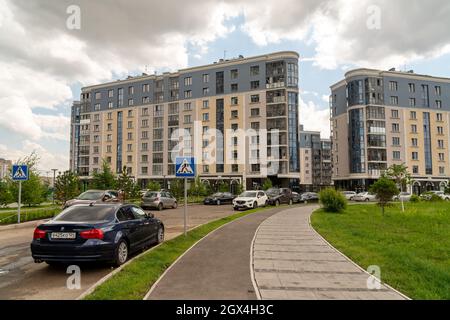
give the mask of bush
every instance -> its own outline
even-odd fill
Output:
[[[421,198],[420,197],[416,195],[412,195],[410,199],[410,202],[415,203],[417,203],[421,201]]]
[[[347,205],[347,201],[344,195],[332,188],[328,188],[323,190],[319,193],[319,198],[320,202],[323,206],[324,210],[327,212],[332,212],[337,213],[342,211],[346,209]]]
[[[444,200],[441,197],[435,194],[431,194],[430,199],[429,201],[434,202],[441,202]]]

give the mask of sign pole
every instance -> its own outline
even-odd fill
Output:
[[[184,208],[184,235],[187,236],[187,203],[188,205],[187,196],[187,178],[185,178],[184,181],[184,203],[185,201]]]
[[[19,181],[19,187],[18,204],[18,224],[20,224],[21,218],[21,197],[22,181]]]

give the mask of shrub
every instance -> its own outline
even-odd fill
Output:
[[[410,202],[415,203],[417,203],[421,201],[421,198],[420,197],[416,195],[412,195],[410,199]]]
[[[319,198],[320,202],[323,206],[324,210],[327,212],[332,212],[337,213],[343,211],[347,206],[347,201],[344,195],[332,188],[328,188],[323,190],[319,193]]]
[[[444,200],[441,197],[435,194],[431,194],[430,199],[429,201],[434,202],[441,202]]]
[[[385,207],[387,207],[394,196],[398,194],[399,191],[394,181],[391,180],[385,177],[382,177],[375,183],[370,187],[370,192],[376,195],[378,201],[378,205],[382,208],[382,214],[384,215],[385,211]]]

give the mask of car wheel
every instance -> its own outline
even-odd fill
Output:
[[[233,207],[234,211],[239,211],[239,208]]]
[[[221,205],[221,201],[219,200],[217,200],[216,203],[216,205],[220,206]]]
[[[280,201],[278,200],[276,200],[275,205],[277,208],[280,204]]]
[[[125,240],[120,240],[116,248],[115,253],[115,259],[114,264],[117,266],[119,266],[125,263],[128,259],[128,246]]]
[[[258,206],[257,202],[255,201],[253,204],[253,209],[256,209]]]
[[[157,236],[157,243],[159,244],[163,242],[164,242],[164,228],[161,226],[159,226]]]
[[[178,205],[177,206],[177,202],[174,202],[173,209],[176,209]]]
[[[161,211],[163,210],[163,205],[164,204],[160,203],[158,205],[158,210]]]
[[[367,198],[366,200],[365,198],[365,202],[369,202],[371,200]]]

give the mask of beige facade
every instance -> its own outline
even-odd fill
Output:
[[[7,160],[0,158],[0,180],[4,179],[5,178],[10,174],[10,170],[12,166],[12,162],[11,160]]]

